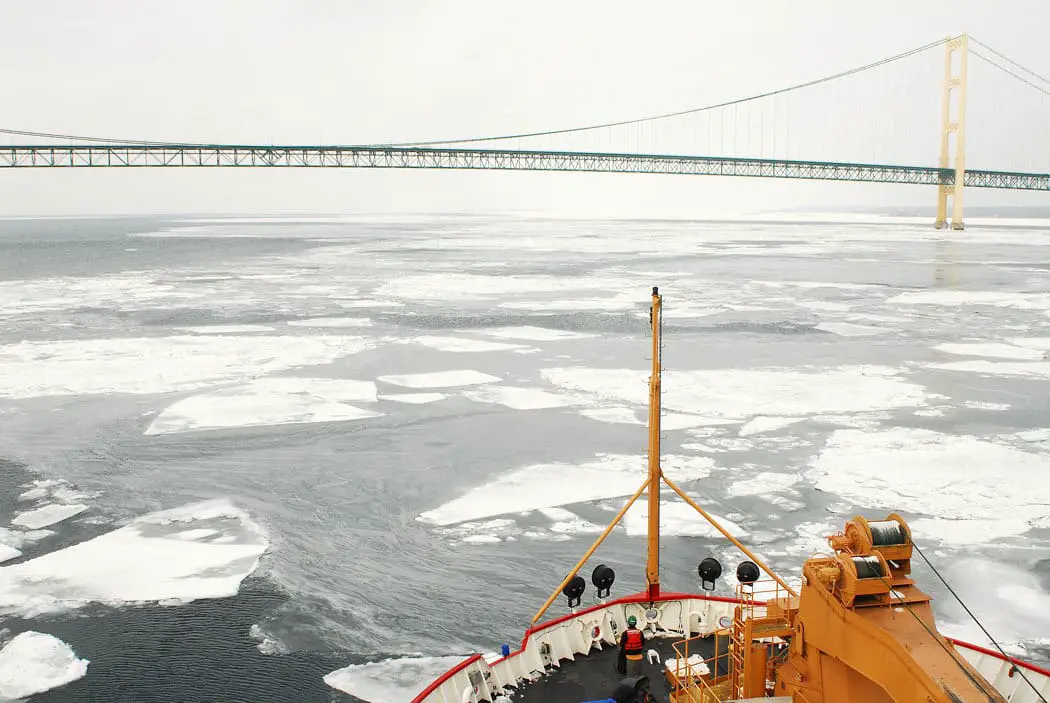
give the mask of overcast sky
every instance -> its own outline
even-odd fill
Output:
[[[165,3],[136,0],[37,0],[0,4],[0,63],[4,70],[0,127],[131,138],[248,143],[366,143],[546,129],[656,114],[739,97],[845,70],[964,30],[1045,76],[1050,72],[1044,32],[1050,21],[1048,0],[884,0],[876,5],[833,1],[663,2],[499,1],[193,0]],[[192,169],[122,170],[0,170],[0,214],[329,212],[519,210],[605,214],[696,214],[818,206],[934,203],[931,188],[722,178],[532,173]],[[938,48],[901,70],[840,91],[873,134],[855,138],[838,158],[866,158],[861,147],[883,154],[876,140],[889,137],[910,162],[936,159],[941,52]],[[829,98],[796,99],[776,107],[801,116],[764,137],[764,148],[832,148],[824,134],[845,128],[817,124],[817,117],[839,114]],[[1050,147],[987,130],[970,138],[984,168],[1050,168]],[[668,128],[668,133],[693,136],[681,150],[703,151],[726,125],[701,121]],[[968,203],[1048,205],[1047,196],[972,192]],[[987,108],[982,125],[1012,112],[1014,98],[972,90]],[[1016,85],[1012,88],[1033,101],[1026,114],[1047,108],[1047,101]]]

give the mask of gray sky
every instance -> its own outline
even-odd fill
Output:
[[[557,128],[679,110],[769,90],[860,65],[964,30],[1039,73],[1050,74],[1043,33],[1050,20],[1047,0],[886,1],[873,5],[837,1],[720,3],[682,2],[383,2],[255,0],[183,0],[175,4],[134,0],[42,1],[0,5],[5,94],[0,120],[1,127],[132,138],[271,143],[359,143]],[[0,172],[0,214],[195,213],[522,210],[603,214],[703,214],[827,205],[934,204],[934,191],[928,188],[719,178],[563,174],[302,170],[18,170]],[[781,132],[758,113],[764,149],[787,149],[793,157],[927,161],[936,158],[941,50],[869,80],[842,86],[838,93],[779,103]],[[986,126],[1010,118],[1014,92],[995,93],[1006,79],[975,63],[970,111],[983,131],[971,124],[972,167],[1048,170],[1050,153],[1032,155],[1032,140],[1014,139]],[[726,125],[705,117],[668,126],[663,136],[650,136],[651,147],[706,152]],[[1047,204],[1047,196],[971,192],[970,204]],[[1009,89],[1031,101],[1030,113],[1046,109],[1048,101],[1019,85]]]

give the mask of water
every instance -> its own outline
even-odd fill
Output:
[[[87,510],[50,528],[55,534],[24,544],[25,560],[110,531],[131,518],[201,500],[228,498],[268,532],[271,548],[236,597],[177,605],[94,605],[37,618],[14,611],[3,625],[13,634],[30,628],[56,635],[91,663],[86,678],[37,697],[41,700],[352,700],[320,681],[332,669],[382,659],[489,651],[517,641],[530,616],[593,538],[560,513],[520,512],[536,501],[569,509],[576,519],[602,525],[642,476],[645,428],[586,413],[638,413],[645,398],[648,290],[658,284],[666,296],[667,428],[663,451],[688,463],[685,488],[741,529],[758,551],[789,576],[828,531],[859,510],[878,517],[899,506],[932,558],[998,637],[1037,659],[1047,629],[1050,525],[1038,511],[1050,498],[1043,469],[1050,464],[1050,435],[1022,434],[1047,428],[1047,328],[1050,294],[1045,261],[1050,225],[974,225],[964,233],[935,232],[919,221],[803,218],[755,221],[565,220],[513,217],[422,215],[384,218],[0,220],[0,521],[35,506],[15,498],[36,477],[60,478],[83,495]],[[693,590],[697,561],[713,553],[734,569],[738,557],[717,540],[701,536],[668,536],[661,547],[666,587]],[[643,541],[621,529],[603,546],[599,559],[618,570],[617,593],[641,587]],[[468,369],[498,378],[498,383],[416,390],[383,377]],[[283,377],[375,381],[378,397],[335,398],[323,387],[266,386]],[[638,456],[637,467],[603,474],[594,497],[578,503],[581,477],[598,454]],[[944,628],[978,639],[918,558],[914,572],[934,595]],[[147,435],[154,422],[186,423],[189,417],[221,428]],[[908,471],[864,467],[864,456],[907,453]],[[376,414],[351,420],[274,425],[274,417],[326,419],[349,408]],[[476,519],[438,526],[416,518],[441,507]],[[547,464],[504,491],[484,487],[525,467]],[[526,339],[501,329],[527,327],[569,334],[560,339]],[[634,369],[598,384],[583,369]],[[437,392],[442,399],[410,404],[393,395]],[[746,423],[760,415],[775,416],[768,430]],[[452,503],[474,489],[473,504]]]

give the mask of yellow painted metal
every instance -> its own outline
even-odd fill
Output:
[[[702,508],[679,487],[665,476],[662,480],[717,530],[739,549],[792,596],[797,596],[797,592],[789,586],[769,567],[746,547],[728,532],[709,514]]]
[[[629,499],[602,533],[598,537],[589,549],[577,563],[536,614],[530,621],[534,624],[539,620],[568,583],[578,572],[620,521],[627,511],[647,488],[649,484],[648,478]]]
[[[650,597],[659,593],[660,507],[660,484],[662,476],[660,461],[661,417],[661,375],[662,371],[661,356],[661,332],[662,296],[659,295],[658,288],[654,287],[652,293],[651,319],[652,337],[652,368],[649,384],[649,410],[648,481],[648,556],[646,574]]]
[[[963,220],[963,199],[965,168],[965,138],[968,52],[968,36],[964,34],[959,38],[960,66],[957,86],[958,94],[956,129],[955,181],[953,188],[953,208],[951,226],[952,230],[960,230],[964,229]]]
[[[955,168],[954,185],[940,185],[938,190],[937,218],[934,226],[939,229],[949,226],[947,208],[949,196],[952,201],[951,230],[963,230],[963,197],[965,170],[965,129],[968,52],[968,36],[964,34],[947,40],[945,44],[945,75],[943,87],[941,144],[939,164],[941,169]],[[958,51],[960,55],[958,76],[954,75],[953,56]],[[955,132],[954,161],[951,157],[951,135]],[[951,119],[953,98],[955,102],[955,120]]]

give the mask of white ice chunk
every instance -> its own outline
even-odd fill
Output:
[[[1017,564],[973,558],[942,559],[943,565],[939,565],[947,581],[952,584],[962,601],[973,607],[985,628],[1001,642],[1013,642],[1042,638],[1050,629],[1050,598],[1036,573]],[[991,646],[986,636],[954,599],[945,599],[941,606],[946,616],[939,616],[939,629],[946,634],[980,645]]]
[[[498,307],[507,309],[537,311],[597,311],[616,312],[633,309],[639,305],[636,296],[615,298],[597,299],[556,300],[534,301],[511,301],[499,303]]]
[[[1001,411],[1010,410],[1010,404],[979,401],[965,401],[963,404],[966,408],[982,410]]]
[[[1050,351],[1050,337],[1015,337],[1008,340],[1011,344],[1046,351]]]
[[[2,563],[21,556],[22,552],[15,548],[4,544],[0,544],[0,563]]]
[[[806,476],[819,490],[835,494],[860,506],[918,513],[944,519],[1000,520],[1005,516],[1020,520],[1032,520],[1044,515],[1050,500],[1050,456],[1029,452],[967,436],[953,436],[914,428],[895,428],[883,431],[838,430],[834,433]]]
[[[217,499],[145,515],[116,530],[92,539],[0,570],[0,613],[27,617],[79,607],[90,602],[113,604],[177,599],[186,602],[196,599],[226,597],[236,594],[242,580],[256,569],[260,557],[269,544],[266,534],[246,513],[225,500]],[[214,531],[189,540],[185,533],[192,530]]]
[[[440,351],[457,353],[458,352],[484,352],[521,349],[524,345],[494,342],[463,338],[435,336],[422,336],[412,339],[411,341]]]
[[[330,328],[365,327],[372,326],[374,322],[369,318],[331,317],[322,317],[320,318],[315,318],[287,321],[288,326],[301,327]]]
[[[13,530],[5,528],[0,528],[0,543],[9,547],[16,548],[21,548],[24,544],[37,541],[53,534],[53,531],[43,529],[39,530],[26,531],[20,530]]]
[[[359,299],[355,300],[350,300],[336,301],[336,304],[344,308],[371,308],[394,307],[403,307],[404,303],[397,301],[390,301],[366,299]]]
[[[668,536],[689,536],[716,539],[724,539],[723,535],[718,531],[693,508],[685,502],[678,501],[661,501],[660,516],[660,524],[661,534]],[[628,510],[623,519],[623,523],[629,536],[645,536],[648,530],[648,504],[643,501],[638,501]],[[736,538],[746,536],[747,532],[733,522],[712,513],[712,517],[725,529]]]
[[[1050,428],[1041,428],[1041,429],[1025,430],[1017,433],[1018,438],[1028,442],[1035,442],[1050,441]]]
[[[560,508],[541,508],[540,512],[552,521],[550,528],[551,532],[562,534],[597,534],[602,532],[605,528],[589,521],[567,510]]]
[[[886,328],[842,322],[822,322],[815,327],[817,329],[844,337],[862,337],[888,333],[892,331]]]
[[[594,334],[550,329],[532,326],[524,326],[520,327],[511,327],[477,330],[481,334],[507,339],[516,339],[530,341],[552,341],[568,339],[577,339],[594,337]]]
[[[231,334],[261,332],[273,332],[275,328],[263,325],[246,324],[242,325],[234,324],[229,325],[216,325],[189,327],[178,327],[172,328],[178,331],[184,331],[199,334]]]
[[[331,687],[361,699],[375,703],[406,703],[411,700],[439,676],[464,660],[463,656],[388,659],[383,661],[349,666],[332,672],[324,676],[325,683]]]
[[[83,504],[72,504],[68,505],[54,504],[45,506],[19,514],[12,520],[12,524],[18,525],[33,530],[43,528],[65,520],[86,510],[88,506]]]
[[[167,408],[155,418],[144,434],[151,435],[221,428],[244,427],[302,423],[346,421],[375,417],[382,414],[349,405],[344,401],[361,402],[374,402],[377,396],[374,382],[345,379],[279,377],[259,379],[244,385],[204,393],[180,400]]]
[[[1050,362],[1039,362],[1035,361],[1023,362],[995,362],[983,360],[975,360],[934,364],[927,364],[927,368],[975,373],[987,375],[1022,376],[1031,377],[1050,377]]]
[[[373,346],[374,341],[348,336],[194,336],[173,337],[46,341],[28,341],[0,346],[0,397],[26,398],[38,396],[101,393],[158,393],[199,388],[224,381],[247,380],[258,375],[303,366],[323,364]]]
[[[1047,309],[1050,305],[1045,296],[996,291],[927,290],[929,291],[904,292],[886,301],[890,303],[917,305],[934,305],[956,307],[963,305],[979,305],[1001,307],[1010,307],[1022,309]]]
[[[538,388],[526,388],[506,386],[490,385],[474,389],[462,391],[462,395],[473,401],[503,405],[512,409],[523,410],[552,408],[569,406],[589,402],[587,399],[561,394],[552,393]]]
[[[380,399],[406,403],[411,404],[424,404],[438,401],[444,399],[447,395],[440,393],[416,393],[414,394],[395,394],[378,396]]]
[[[1045,353],[1041,350],[999,343],[942,343],[934,347],[934,349],[951,354],[1025,360],[1038,360],[1044,358]]]
[[[412,388],[443,388],[474,385],[499,381],[498,377],[473,370],[455,370],[429,373],[380,376],[377,380],[387,383]]]
[[[813,310],[832,311],[840,312],[849,310],[852,306],[847,303],[827,301],[797,301],[797,305]]]
[[[420,515],[421,520],[439,525],[446,525],[509,513],[558,506],[632,494],[639,486],[644,475],[644,458],[626,455],[599,455],[595,460],[579,465],[561,463],[532,465],[517,470],[470,490],[462,496]],[[663,461],[664,472],[675,481],[691,481],[707,476],[714,461],[705,457],[688,457],[666,456]]]
[[[579,412],[584,416],[597,421],[619,424],[632,424],[641,425],[645,424],[642,420],[638,418],[636,410],[622,406],[615,406],[611,407],[600,407],[583,409]]]
[[[774,417],[758,416],[747,422],[739,431],[739,436],[748,436],[775,430],[783,428],[802,420],[804,418],[782,417]]]
[[[663,405],[666,410],[723,418],[747,418],[757,415],[805,416],[820,412],[827,413],[859,412],[924,405],[925,394],[922,386],[901,380],[894,369],[875,366],[850,366],[809,371],[778,369],[717,369],[667,372]],[[592,394],[597,404],[603,401],[625,402],[643,405],[647,402],[647,372],[635,370],[582,368],[554,368],[543,370],[542,375],[549,383],[575,392]]]
[[[63,641],[51,635],[34,631],[25,631],[16,636],[0,650],[0,699],[5,701],[26,698],[67,684],[86,676],[89,660],[78,658],[72,649]]]
[[[450,301],[550,292],[564,293],[568,291],[622,291],[624,283],[623,279],[597,278],[582,276],[567,277],[457,273],[432,273],[419,275],[400,276],[381,286],[376,292],[377,296],[417,300]],[[636,302],[639,296],[635,294],[630,297]]]
[[[921,518],[910,521],[909,526],[916,538],[933,538],[954,545],[976,545],[988,543],[1006,537],[1023,534],[1033,528],[1024,518],[1005,518],[990,520],[964,520],[929,518]]]
[[[763,495],[787,488],[797,483],[800,478],[797,474],[763,472],[753,478],[737,482],[731,485],[727,494],[731,496],[756,495]]]

